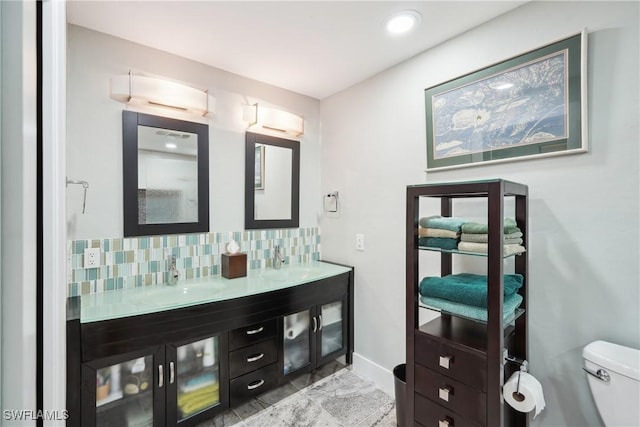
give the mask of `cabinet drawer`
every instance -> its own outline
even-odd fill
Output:
[[[273,319],[234,330],[229,333],[229,349],[232,351],[258,342],[271,337],[276,337],[277,333],[277,319]]]
[[[229,353],[230,378],[234,378],[277,361],[277,348],[276,339],[274,338],[268,340],[259,342],[259,343],[233,351]]]
[[[485,423],[479,424],[474,422],[449,409],[443,407],[416,393],[415,396],[415,425],[421,425],[425,427],[483,427]]]
[[[249,373],[230,381],[230,404],[232,407],[273,388],[278,385],[278,368],[276,362],[261,369]]]
[[[415,368],[415,388],[416,392],[446,408],[451,410],[461,415],[466,418],[479,424],[484,424],[486,419],[486,394],[476,389],[470,387],[453,379],[429,369],[416,365]]]
[[[421,333],[415,333],[415,363],[421,365],[462,382],[486,392],[486,357],[477,353],[433,339]]]

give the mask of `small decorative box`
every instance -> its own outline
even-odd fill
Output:
[[[226,278],[231,279],[241,277],[245,277],[247,274],[247,253],[236,253],[232,254],[228,253],[224,253],[222,256],[222,276]]]

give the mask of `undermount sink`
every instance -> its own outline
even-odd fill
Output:
[[[215,286],[194,284],[190,285],[182,285],[178,282],[176,286],[163,285],[153,289],[146,290],[139,295],[134,296],[129,299],[130,303],[137,305],[155,307],[165,306],[168,304],[174,305],[186,304],[195,301],[199,301],[214,298],[218,291]]]
[[[295,265],[297,266],[290,266],[284,267],[280,269],[266,269],[258,274],[261,278],[272,281],[294,281],[303,280],[311,276],[312,269],[308,267],[304,267]]]

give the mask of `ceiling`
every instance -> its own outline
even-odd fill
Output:
[[[82,1],[72,0],[67,3],[67,22],[165,51],[221,69],[318,99],[323,99],[410,58],[440,43],[521,5],[527,1],[372,1],[154,1],[150,0],[128,1]],[[394,12],[407,9],[418,11],[423,16],[421,25],[409,34],[394,37],[385,33],[385,19]]]

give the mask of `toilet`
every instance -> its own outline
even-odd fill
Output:
[[[640,409],[638,405],[640,401],[640,350],[626,347],[604,341],[594,341],[583,348],[584,369],[587,373],[588,382],[599,413],[606,427],[629,427],[640,426]]]

